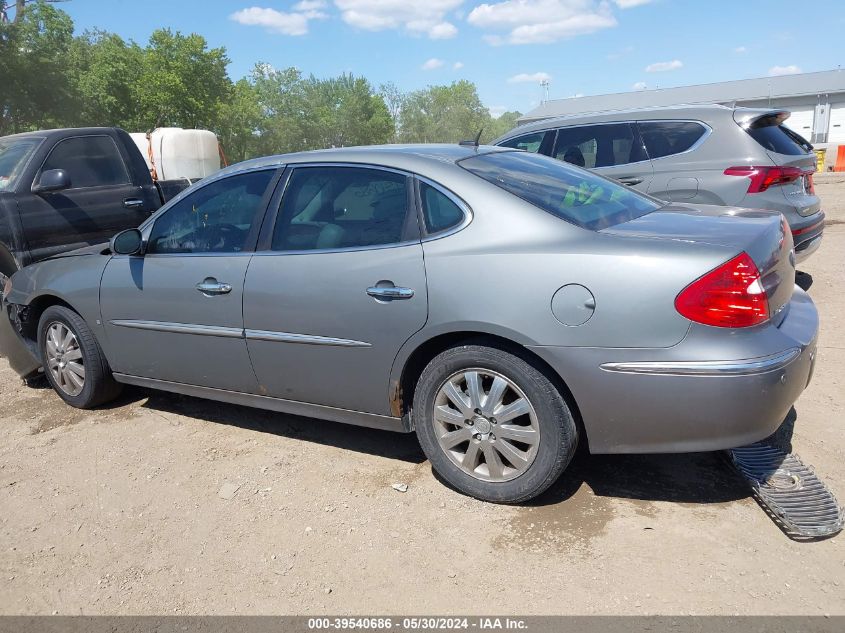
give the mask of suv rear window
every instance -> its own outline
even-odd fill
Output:
[[[661,205],[656,201],[612,181],[554,159],[539,155],[520,152],[494,152],[471,157],[459,161],[459,165],[468,171],[541,209],[585,229],[599,230],[637,218],[658,209]]]
[[[642,121],[637,124],[644,143],[650,158],[655,159],[685,152],[695,145],[706,133],[706,129],[701,123],[686,121]]]
[[[777,124],[778,119],[774,117],[764,117],[756,121],[745,130],[760,145],[768,151],[786,155],[803,155],[809,152],[796,137],[795,133]]]

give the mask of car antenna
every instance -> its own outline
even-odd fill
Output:
[[[483,126],[479,131],[475,138],[471,140],[464,140],[459,142],[459,146],[465,146],[474,147],[478,148],[480,144],[480,139],[484,129]]]

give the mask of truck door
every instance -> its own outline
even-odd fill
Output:
[[[38,182],[43,172],[55,169],[65,170],[70,175],[70,187],[64,190],[35,194],[28,192],[17,193],[17,199],[23,231],[29,247],[32,261],[37,261],[58,253],[107,241],[120,230],[137,226],[150,215],[144,202],[146,195],[141,186],[133,183],[127,166],[114,140],[105,133],[65,138],[57,143],[47,156],[33,181]]]

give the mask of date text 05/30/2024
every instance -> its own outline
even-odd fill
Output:
[[[527,626],[525,620],[517,618],[487,617],[470,618],[460,617],[407,617],[403,618],[365,617],[325,618],[309,618],[307,625],[309,630],[446,630],[454,629],[461,630],[526,630]]]

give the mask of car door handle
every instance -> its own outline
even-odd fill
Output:
[[[618,179],[619,182],[625,185],[630,186],[634,186],[643,182],[644,179],[639,177],[623,177]]]
[[[367,294],[372,297],[383,300],[404,300],[411,299],[414,295],[414,290],[410,288],[406,288],[393,286],[374,286],[367,289]]]
[[[208,296],[212,296],[226,294],[230,293],[232,290],[232,286],[227,283],[222,283],[213,278],[207,278],[202,282],[196,284],[196,289],[204,294]]]
[[[123,200],[123,206],[128,209],[133,209],[142,208],[144,205],[144,201],[140,199],[136,198],[128,198]]]

